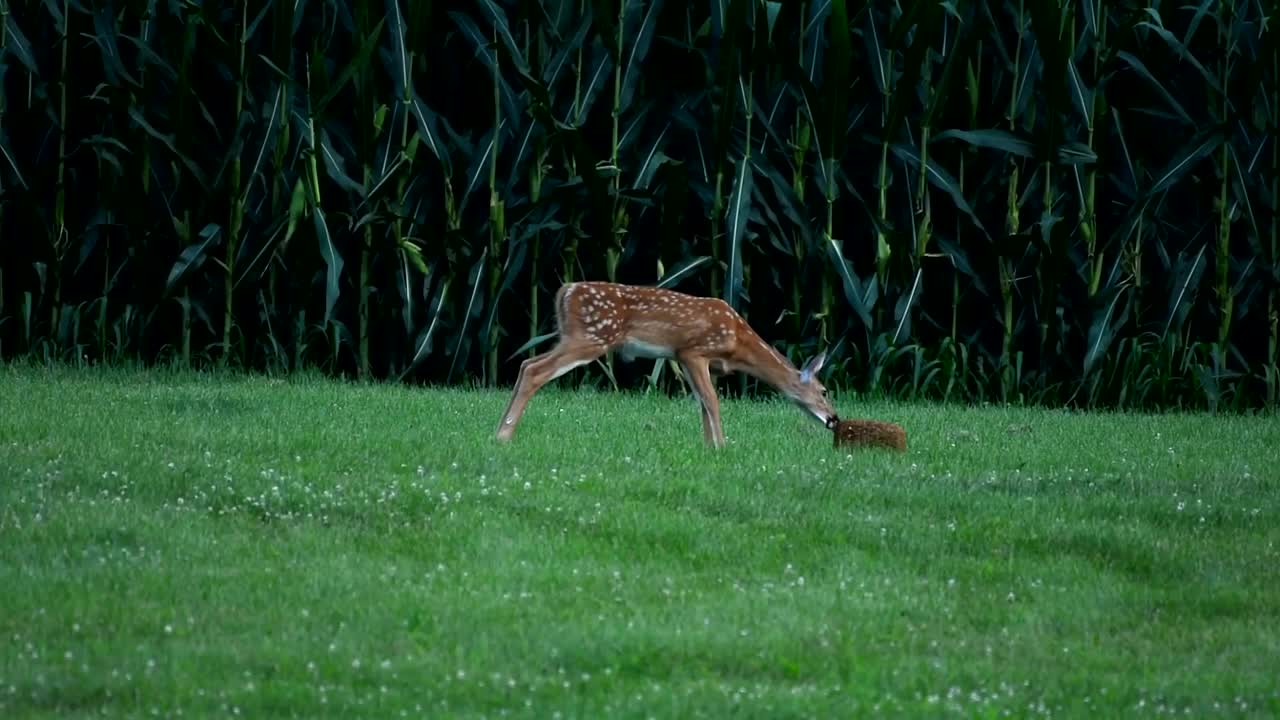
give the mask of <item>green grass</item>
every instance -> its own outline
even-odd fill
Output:
[[[1280,422],[1273,418],[1102,414],[871,403],[835,398],[842,414],[897,420],[909,430],[909,453],[834,451],[828,433],[782,402],[725,401],[726,451],[705,450],[696,405],[689,399],[548,388],[534,398],[511,446],[491,440],[508,393],[159,373],[8,369],[0,375],[0,716],[73,718],[93,715],[363,717],[583,717],[1146,716],[1164,713],[1268,717],[1280,711],[1277,664],[1280,653]]]

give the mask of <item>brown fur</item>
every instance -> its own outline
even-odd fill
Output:
[[[799,368],[762,339],[730,305],[718,298],[693,296],[662,288],[586,281],[562,285],[555,294],[556,322],[559,340],[549,351],[523,361],[510,400],[497,429],[496,440],[509,442],[532,396],[547,383],[580,366],[591,363],[613,350],[623,362],[643,358],[662,358],[678,363],[700,403],[705,444],[718,448],[726,445],[714,379],[731,372],[745,372],[773,387],[805,413],[830,428],[837,416],[818,377],[827,356],[823,350]]]
[[[903,427],[895,423],[865,419],[842,419],[835,425],[833,446],[837,448],[844,447],[867,447],[888,448],[902,451],[906,451],[906,434]]]

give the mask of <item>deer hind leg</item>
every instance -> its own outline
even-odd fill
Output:
[[[716,393],[707,360],[682,358],[681,362],[702,408],[704,442],[714,448],[722,448],[726,444],[720,417],[718,397]]]
[[[604,354],[606,348],[600,344],[580,344],[561,341],[557,346],[545,353],[523,361],[514,387],[512,396],[504,412],[496,433],[497,439],[504,442],[510,440],[532,396],[544,385],[578,367],[590,363]]]

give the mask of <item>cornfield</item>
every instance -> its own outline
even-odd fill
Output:
[[[830,385],[858,392],[943,400],[1065,404],[1084,407],[1251,409],[1277,405],[1278,365],[1277,116],[1280,94],[1275,8],[1259,0],[1205,0],[1193,3],[1042,0],[932,2],[575,0],[192,2],[176,0],[0,0],[0,233],[0,357],[43,362],[177,364],[286,372],[307,368],[354,377],[437,383],[505,384],[554,329],[549,299],[562,281],[601,278],[721,296],[794,360],[828,347]],[[665,389],[680,381],[668,363],[608,363],[585,369],[588,381]]]

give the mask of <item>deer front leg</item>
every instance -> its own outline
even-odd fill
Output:
[[[532,396],[548,382],[555,379],[580,366],[591,362],[604,354],[604,347],[597,345],[576,345],[561,343],[551,350],[523,362],[510,400],[497,429],[496,438],[503,442],[509,441]]]
[[[702,400],[701,394],[694,388],[693,396],[698,406],[703,431],[704,441],[708,446],[714,446],[715,442],[715,432],[713,426],[713,420],[710,413],[707,408],[706,404]],[[686,367],[684,371],[687,377],[691,375]]]
[[[712,418],[710,413],[705,406],[699,401],[702,424],[703,429],[704,441],[707,445],[715,446],[716,436]]]
[[[681,358],[682,364],[702,407],[704,438],[706,444],[717,449],[725,446],[725,438],[720,419],[718,399],[710,373],[708,362],[700,358]]]

